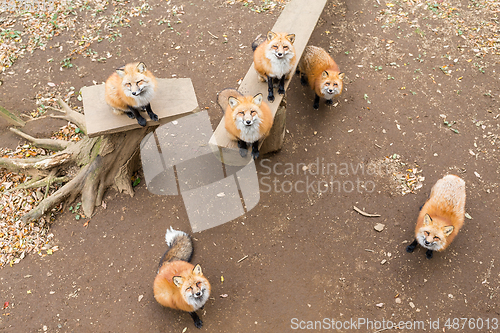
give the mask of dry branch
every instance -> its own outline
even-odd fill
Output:
[[[60,119],[64,119],[69,121],[77,125],[84,134],[88,133],[87,132],[85,123],[85,119],[84,115],[75,111],[70,108],[68,104],[66,104],[63,100],[59,98],[58,101],[59,105],[61,106],[62,110],[56,108],[50,107],[49,108],[56,111],[63,113],[63,115],[55,115],[51,114],[50,117]]]
[[[38,147],[56,151],[60,151],[66,149],[71,143],[71,142],[63,140],[51,139],[38,139],[31,136],[19,130],[14,128],[10,128],[10,132],[11,131],[17,135],[29,141],[33,144]]]

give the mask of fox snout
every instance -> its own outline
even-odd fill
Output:
[[[247,126],[251,126],[253,123],[253,121],[249,119],[248,120],[244,120],[244,124]]]

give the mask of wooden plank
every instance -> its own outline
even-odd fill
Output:
[[[305,48],[323,10],[327,0],[292,0],[285,8],[279,17],[271,31],[276,32],[283,32],[294,33],[296,36],[294,44],[297,60],[297,64]],[[249,94],[254,95],[258,93],[262,93],[274,116],[275,116],[284,95],[281,95],[275,92],[275,100],[273,103],[267,102],[267,98],[268,94],[267,90],[268,86],[266,82],[261,82],[254,68],[252,58],[252,64],[241,84],[238,90],[245,95]],[[208,143],[213,146],[232,148],[237,148],[236,142],[229,139],[224,124],[224,116]],[[294,67],[290,80],[285,80],[285,90],[288,88],[290,81],[295,73]],[[282,134],[283,130],[279,129],[274,132]],[[276,126],[284,126],[283,122]],[[268,31],[262,31],[263,35]],[[283,114],[281,119],[285,119]]]
[[[176,78],[172,79],[157,79],[158,84],[156,94],[151,104],[152,110],[158,115],[160,122],[155,122],[150,120],[147,114],[143,111],[143,116],[147,121],[147,126],[152,126],[167,123],[183,116],[187,113],[191,113],[199,111],[198,104],[191,79],[187,78]],[[83,100],[84,111],[87,128],[87,136],[92,137],[135,129],[141,127],[135,119],[131,119],[125,115],[115,115],[110,106],[106,104],[104,95],[105,91],[104,84],[81,88]]]
[[[10,123],[15,126],[21,126],[21,127],[25,126],[26,123],[21,119],[15,115],[10,112],[6,109],[4,107],[0,106],[0,115]]]

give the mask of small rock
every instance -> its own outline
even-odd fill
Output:
[[[382,308],[384,305],[384,303],[380,303],[376,304],[377,307]]]
[[[383,259],[380,264],[382,265],[386,263],[388,261],[385,259]]]
[[[385,225],[381,223],[377,223],[374,227],[375,230],[379,232],[383,231],[385,227]]]
[[[399,297],[395,299],[395,301],[397,304],[401,304],[402,302],[400,298]]]
[[[412,309],[416,307],[415,306],[413,302],[409,302],[409,305]]]

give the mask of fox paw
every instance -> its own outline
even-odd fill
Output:
[[[201,329],[201,328],[203,325],[203,323],[201,319],[199,318],[194,320],[194,324],[196,328]]]
[[[319,108],[319,103],[314,102],[313,104],[313,108],[316,110],[320,109]]]
[[[239,151],[241,157],[246,157],[248,152],[248,149],[242,148],[240,148]]]
[[[131,112],[124,112],[130,119],[134,119],[136,118],[134,114]]]
[[[426,253],[426,257],[427,259],[431,259],[433,256],[433,250],[427,250]]]
[[[267,98],[269,102],[274,102],[275,98],[274,95],[268,95],[268,97]]]
[[[302,86],[306,86],[308,84],[307,80],[305,76],[301,75],[300,80]]]
[[[251,154],[254,160],[258,158],[260,155],[259,151],[252,151],[252,152]]]
[[[279,94],[284,95],[285,93],[285,89],[280,87],[279,86],[278,92]]]
[[[137,121],[139,125],[143,127],[146,126],[146,121],[142,116],[139,118],[137,118]]]
[[[331,99],[327,100],[326,101],[326,105],[332,105],[333,104],[333,100]]]
[[[157,115],[155,113],[151,112],[152,113],[148,113],[149,116],[152,121],[159,121],[159,119]]]

